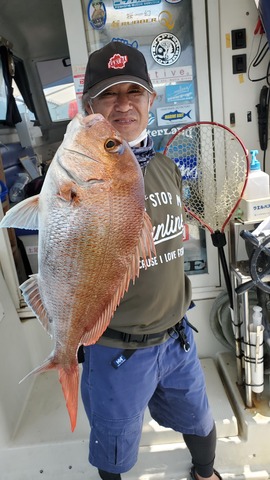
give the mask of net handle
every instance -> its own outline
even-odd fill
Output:
[[[235,132],[234,132],[227,126],[217,122],[205,121],[198,121],[200,122],[189,123],[182,127],[170,138],[165,147],[164,151],[164,155],[166,155],[168,150],[170,146],[174,141],[177,136],[181,134],[185,131],[193,127],[199,127],[200,125],[204,125],[215,126],[223,129],[227,131],[238,141],[242,148],[244,152],[246,159],[247,166],[244,184],[238,199],[234,206],[228,215],[220,230],[223,233],[226,226],[230,220],[233,214],[237,208],[242,198],[247,184],[249,168],[248,156],[248,152],[245,146],[242,141]],[[214,230],[198,216],[190,210],[184,206],[185,211],[199,222],[203,226],[209,230],[211,234],[214,233]]]

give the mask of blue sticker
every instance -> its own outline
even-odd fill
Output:
[[[113,3],[114,8],[117,9],[129,8],[136,7],[153,5],[162,3],[161,2],[161,0],[118,0],[114,0]]]
[[[172,122],[170,121],[176,122],[174,121],[182,120],[186,117],[189,117],[187,118],[191,119],[191,110],[190,110],[187,112],[185,112],[176,110],[174,111],[168,112],[162,115],[161,118],[163,120],[168,121]]]
[[[103,2],[99,0],[90,0],[89,2],[87,11],[88,15],[88,19],[91,26],[95,29],[99,30],[103,28],[105,28],[104,27],[106,23],[106,8],[104,2]]]
[[[154,123],[155,121],[155,114],[154,116],[153,112],[150,111],[149,113],[148,120],[148,125],[150,125]]]
[[[157,120],[158,126],[177,124],[183,124],[191,123],[195,121],[195,104],[191,103],[189,104],[179,104],[176,106],[158,108],[156,109],[157,115]]]
[[[170,85],[166,86],[166,102],[168,103],[173,102],[190,101],[192,100],[194,96],[194,92],[193,83],[191,82],[185,82],[187,83],[182,83],[174,85]]]
[[[131,42],[130,42],[126,39],[125,39],[118,37],[114,37],[113,36],[112,41],[116,41],[124,43],[124,44],[135,48],[138,49],[139,47],[138,41],[134,40]]]

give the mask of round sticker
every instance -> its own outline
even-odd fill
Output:
[[[98,30],[102,29],[105,25],[106,21],[106,8],[104,2],[103,2],[99,0],[90,0],[88,6],[88,19],[90,23],[93,28]]]
[[[181,0],[166,0],[166,2],[171,4],[180,3]]]
[[[158,64],[163,65],[171,65],[177,61],[181,53],[181,46],[180,42],[176,36],[170,33],[162,33],[157,36],[153,41],[151,47],[151,53],[154,59]]]

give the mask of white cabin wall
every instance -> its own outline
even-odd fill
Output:
[[[48,343],[48,336],[37,320],[22,323],[19,318],[4,279],[0,270],[0,298],[1,308],[0,329],[1,346],[0,351],[0,379],[1,383],[0,406],[0,446],[10,442],[15,432],[20,419],[21,414],[29,396],[34,379],[34,376],[27,379],[19,385],[20,380],[35,367],[39,365],[46,357],[50,350]]]
[[[212,95],[213,120],[222,122],[233,130],[241,139],[248,150],[255,149],[259,151],[258,159],[262,160],[264,154],[260,149],[258,130],[258,118],[256,106],[259,102],[260,91],[263,85],[267,85],[265,80],[253,82],[248,79],[248,68],[255,56],[259,45],[260,35],[253,35],[258,19],[258,11],[254,0],[208,0],[209,32],[210,60],[210,72]],[[231,45],[231,30],[246,28],[246,38],[247,44],[246,48],[232,50]],[[232,55],[247,54],[247,73],[239,74],[232,74]],[[269,50],[262,63],[258,67],[250,69],[250,75],[252,79],[264,77],[270,57]],[[270,174],[270,156],[268,147],[266,158],[266,171]],[[235,125],[230,124],[230,113],[235,113]],[[267,36],[263,35],[261,47],[265,44]],[[251,122],[247,121],[247,112],[251,112]]]

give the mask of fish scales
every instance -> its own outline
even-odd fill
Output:
[[[31,276],[21,287],[25,299],[47,331],[54,339],[54,349],[45,362],[30,373],[38,373],[54,368],[58,371],[70,417],[72,431],[76,425],[79,374],[77,359],[77,350],[81,344],[88,345],[95,343],[107,327],[116,308],[132,280],[139,275],[140,258],[150,257],[155,252],[151,222],[145,211],[143,178],[139,165],[130,148],[117,131],[100,115],[89,116],[86,124],[78,114],[69,125],[65,137],[50,166],[40,194],[23,201],[9,211],[0,224],[0,227],[39,228],[38,274]]]

